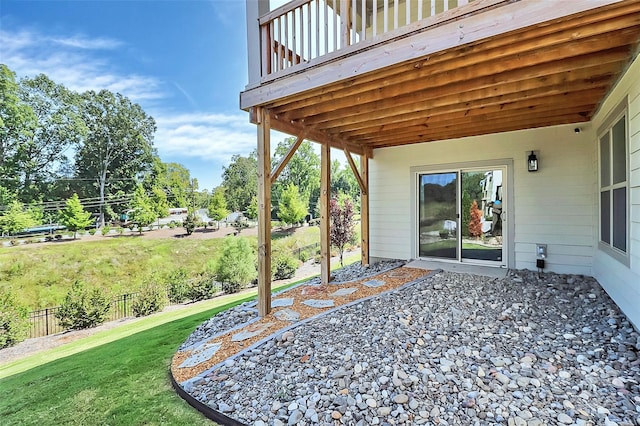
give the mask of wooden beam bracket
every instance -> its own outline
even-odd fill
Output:
[[[289,162],[301,144],[304,140],[304,132],[298,135],[296,140],[287,153],[278,165],[270,175],[271,184],[273,184]]]

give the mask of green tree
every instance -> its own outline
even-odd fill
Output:
[[[222,184],[225,188],[225,194],[228,206],[233,211],[245,211],[250,204],[253,197],[257,195],[257,155],[255,151],[246,157],[238,155],[233,156],[230,163],[227,167],[223,167]]]
[[[257,219],[258,215],[258,205],[257,196],[253,196],[252,198],[249,206],[246,213],[247,217],[253,220]]]
[[[360,207],[360,187],[356,178],[350,166],[347,164],[343,167],[337,159],[332,162],[331,179],[331,193],[340,196],[342,194],[349,197],[353,202],[355,211],[359,213]]]
[[[290,183],[282,193],[280,199],[278,216],[282,222],[289,224],[298,224],[302,222],[307,212],[306,205],[303,201],[296,186]]]
[[[134,193],[131,203],[132,210],[130,214],[130,220],[137,225],[139,233],[142,234],[142,228],[151,225],[158,217],[154,208],[153,202],[146,193],[142,185],[138,185]]]
[[[80,142],[86,133],[86,129],[80,113],[80,100],[79,95],[54,82],[45,75],[41,74],[33,78],[25,78],[20,81],[20,96],[25,105],[29,106],[33,112],[33,128],[19,145],[17,156],[20,171],[21,191],[21,199],[29,202],[48,191],[49,182],[55,175],[57,167],[66,160],[66,151],[72,146]]]
[[[15,79],[15,73],[4,64],[0,64],[0,183],[8,192],[13,193],[21,186],[18,178],[20,174],[20,168],[18,156],[20,144],[33,136],[36,119],[32,109],[20,99],[20,88]]]
[[[165,164],[166,168],[166,174],[163,180],[168,201],[171,207],[188,207],[188,201],[189,187],[191,182],[190,171],[180,164],[171,162]]]
[[[0,234],[5,234],[11,235],[20,232],[37,224],[31,211],[24,208],[24,205],[18,201],[13,201],[8,207],[0,216]]]
[[[242,289],[257,276],[256,263],[256,255],[253,251],[248,241],[244,238],[228,238],[224,240],[219,258],[215,265],[214,270],[215,279],[222,283],[222,289],[227,293],[234,293]]]
[[[78,230],[84,229],[92,224],[93,220],[90,212],[85,211],[76,193],[75,192],[71,198],[67,199],[65,208],[60,213],[59,219],[61,224],[63,224],[66,228],[74,233],[74,239],[76,239]]]
[[[350,242],[353,237],[354,233],[353,206],[349,198],[345,198],[342,207],[336,199],[331,199],[330,204],[330,238],[331,244],[339,250],[340,260],[341,266],[344,266],[343,261],[343,255],[345,246]]]
[[[169,216],[169,205],[167,197],[165,192],[159,186],[154,186],[151,190],[150,201],[151,199],[152,206],[155,213],[156,217],[161,217],[163,218]]]
[[[187,235],[191,235],[194,231],[197,226],[199,221],[197,216],[193,210],[190,210],[187,215],[187,216],[183,222],[183,227],[185,228]]]
[[[219,222],[227,216],[228,214],[227,204],[225,196],[225,187],[220,186],[215,189],[209,203],[208,210],[208,216],[218,222],[218,230],[219,228]]]
[[[82,95],[83,118],[87,128],[87,135],[76,149],[76,172],[78,178],[92,180],[95,184],[94,189],[86,188],[90,195],[99,197],[101,209],[99,223],[104,226],[104,207],[108,194],[122,190],[126,193],[134,192],[135,178],[152,167],[154,153],[152,142],[156,128],[154,119],[147,115],[141,107],[122,95],[103,90],[97,93],[90,90]]]
[[[311,142],[305,140],[300,145],[285,167],[273,186],[273,200],[279,206],[282,195],[289,185],[295,185],[298,189],[300,195],[303,201],[306,206],[305,210],[312,211],[319,196],[320,184],[320,159],[318,155],[314,150]],[[290,150],[291,145],[295,142],[295,138],[288,138],[277,145],[272,163],[278,164]]]

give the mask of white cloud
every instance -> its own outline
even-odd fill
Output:
[[[0,56],[5,64],[20,77],[28,76],[32,77],[43,72],[53,80],[75,91],[99,90],[105,89],[123,94],[135,102],[159,99],[166,96],[163,82],[153,77],[119,71],[115,69],[104,53],[121,47],[125,44],[117,40],[102,37],[90,38],[83,35],[57,36],[47,35],[35,30],[24,30],[14,31],[0,30]]]
[[[122,46],[124,44],[117,40],[106,38],[88,38],[82,35],[75,35],[70,37],[51,37],[50,40],[54,43],[73,48],[93,50],[111,50]]]
[[[202,113],[169,115],[161,114],[152,114],[156,120],[158,128],[156,134],[154,144],[157,148],[162,158],[175,156],[196,158],[228,163],[234,154],[246,155],[256,147],[256,126],[250,123],[248,115],[243,113],[233,114],[212,114]]]

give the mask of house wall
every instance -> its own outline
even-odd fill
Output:
[[[374,150],[374,157],[370,162],[370,253],[373,258],[396,258],[407,259],[417,257],[415,240],[417,235],[414,210],[415,178],[412,168],[443,166],[500,159],[512,161],[511,192],[512,202],[508,209],[507,223],[513,230],[507,250],[509,267],[535,269],[535,243],[548,245],[547,270],[565,273],[590,274],[596,245],[597,229],[597,175],[594,166],[596,161],[595,132],[589,124],[559,126]],[[531,149],[536,152],[540,165],[539,172],[527,172],[526,161]],[[581,133],[575,133],[575,127],[581,127]]]
[[[629,219],[629,233],[630,251],[629,266],[624,265],[601,250],[596,250],[593,268],[593,275],[634,324],[638,328],[640,328],[640,58],[637,57],[625,74],[620,80],[594,117],[593,124],[594,129],[598,129],[607,119],[610,113],[622,102],[627,102],[629,145],[628,149],[629,189],[630,208],[628,213]],[[598,166],[597,160],[593,165],[596,170]],[[594,141],[594,151],[598,148]]]

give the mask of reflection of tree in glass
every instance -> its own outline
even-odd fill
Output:
[[[482,213],[478,207],[476,200],[474,199],[471,206],[470,211],[470,221],[468,226],[469,236],[477,238],[482,235]]]

